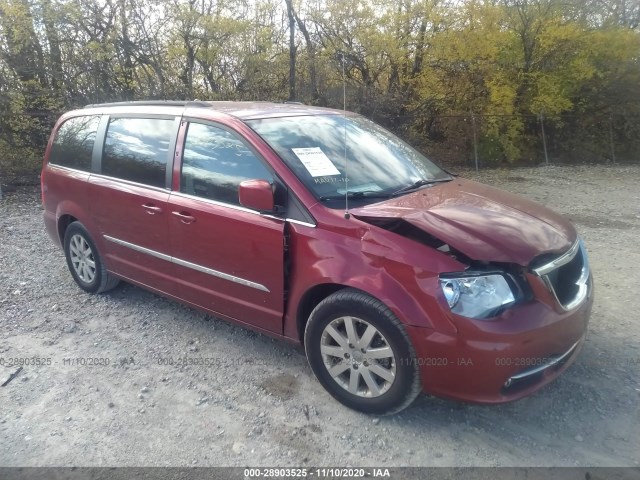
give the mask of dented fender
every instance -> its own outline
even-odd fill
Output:
[[[299,307],[307,292],[319,285],[337,285],[359,289],[385,303],[404,324],[455,333],[455,326],[439,313],[446,305],[440,291],[438,276],[439,272],[464,270],[465,265],[434,249],[354,219],[352,228],[346,236],[343,232],[333,232],[328,229],[310,229],[303,226],[291,225],[289,243],[291,264],[288,283],[291,287],[284,323],[284,335],[291,338],[300,338],[296,320]]]

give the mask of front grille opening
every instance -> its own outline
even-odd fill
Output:
[[[559,267],[546,275],[549,280],[561,305],[569,304],[578,294],[580,287],[578,283],[582,273],[583,265],[583,256],[577,253],[571,261]]]
[[[564,310],[572,309],[579,305],[589,293],[589,265],[582,241],[578,239],[568,251],[554,259],[548,260],[548,254],[533,260],[530,267],[534,273],[541,277],[557,301]],[[544,264],[540,263],[542,258],[548,262]]]

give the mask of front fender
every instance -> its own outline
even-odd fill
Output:
[[[363,229],[361,235],[355,236],[346,235],[342,232],[310,231],[304,227],[293,226],[290,232],[291,266],[289,274],[290,294],[285,316],[284,335],[291,338],[300,338],[297,319],[298,311],[308,292],[318,285],[336,285],[358,289],[379,300],[391,309],[404,324],[451,333],[457,332],[454,326],[442,313],[442,305],[439,301],[438,273],[444,271],[455,271],[463,269],[463,265],[441,252],[381,229]]]

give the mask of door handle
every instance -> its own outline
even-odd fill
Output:
[[[161,213],[162,211],[162,209],[152,204],[143,204],[142,207],[147,210],[147,213],[151,215],[153,215],[157,213]]]
[[[182,223],[189,224],[195,222],[196,218],[186,213],[181,212],[177,211],[173,211],[172,214],[179,218]]]

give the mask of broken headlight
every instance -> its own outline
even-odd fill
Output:
[[[504,275],[498,273],[494,274],[459,275],[451,274],[440,277],[440,285],[449,306],[454,313],[463,316],[478,319],[482,319],[496,315],[501,309],[515,302],[515,297],[512,289]]]

